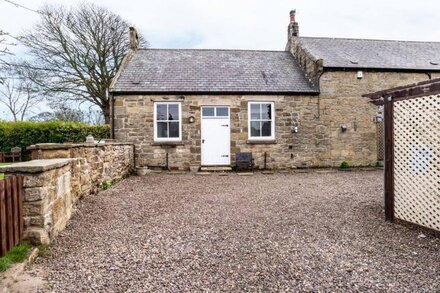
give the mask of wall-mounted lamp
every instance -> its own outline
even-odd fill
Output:
[[[299,129],[298,126],[291,126],[290,129],[292,133],[298,133]]]
[[[374,116],[373,121],[376,123],[381,123],[383,120],[382,112],[381,114],[380,112],[378,113]]]
[[[341,132],[346,132],[347,130],[348,129],[346,124],[341,124],[343,125],[340,125]]]
[[[195,121],[195,117],[194,116],[190,116],[189,119],[189,123],[194,123]]]

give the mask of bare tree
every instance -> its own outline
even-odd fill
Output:
[[[123,58],[129,48],[129,24],[118,15],[104,8],[91,4],[82,4],[69,9],[62,6],[46,6],[41,9],[41,20],[32,30],[24,34],[20,39],[30,50],[32,61],[21,65],[30,71],[34,71],[30,79],[37,84],[50,96],[54,99],[69,99],[79,101],[87,101],[99,106],[105,116],[105,121],[109,123],[110,107],[107,91],[113,78],[120,66]],[[142,43],[147,46],[147,42]]]
[[[11,77],[4,80],[0,87],[0,103],[6,106],[6,107],[13,116],[14,121],[23,121],[26,115],[30,113],[31,109],[37,105],[41,101],[31,82],[15,77]]]

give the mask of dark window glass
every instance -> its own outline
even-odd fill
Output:
[[[260,122],[251,122],[251,131],[250,129],[251,133],[251,136],[260,136],[260,126],[261,128]]]
[[[223,117],[228,116],[228,108],[224,107],[217,107],[216,110],[216,115],[219,116]]]
[[[214,116],[214,108],[212,107],[204,107],[202,110],[202,115],[206,117],[209,117]]]
[[[271,110],[272,106],[271,104],[264,104],[260,105],[262,106],[262,119],[265,120],[269,120],[271,119],[272,109]]]
[[[179,105],[175,104],[171,104],[167,106],[169,107],[168,108],[169,114],[168,120],[179,120]]]
[[[172,138],[178,138],[179,136],[179,122],[169,122],[169,137]]]
[[[262,136],[265,137],[269,136],[270,138],[271,134],[271,123],[273,122],[267,121],[266,122],[262,122]]]
[[[251,109],[251,120],[257,119],[261,119],[261,117],[260,104],[252,104],[250,105]]]
[[[157,120],[167,120],[167,105],[165,104],[157,104],[157,115],[156,113]]]
[[[157,137],[160,138],[168,138],[168,123],[166,122],[157,122]]]

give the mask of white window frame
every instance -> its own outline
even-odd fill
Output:
[[[178,142],[182,141],[182,109],[181,111],[182,106],[180,102],[154,102],[154,107],[153,111],[154,115],[154,126],[153,124],[154,132],[154,141],[157,142]],[[179,122],[179,137],[166,138],[162,138],[157,136],[157,122]],[[179,119],[177,120],[162,120],[158,121],[157,118],[157,106],[159,105],[178,105]]]
[[[251,101],[253,102],[248,102],[248,139],[251,140],[259,141],[264,140],[275,140],[275,107],[274,102],[266,101]],[[252,120],[253,121],[271,121],[271,136],[251,136],[251,109],[251,105],[256,105],[254,104],[260,105],[261,108],[261,104],[271,104],[271,119],[264,119]]]

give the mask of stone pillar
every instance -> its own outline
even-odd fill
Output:
[[[68,220],[71,216],[73,204],[71,180],[71,161],[75,159],[48,159],[46,160],[36,160],[0,167],[0,173],[5,173],[6,175],[19,174],[24,176],[24,201],[23,205],[24,227],[24,238],[36,245],[41,244],[49,244],[52,239],[66,226]]]

